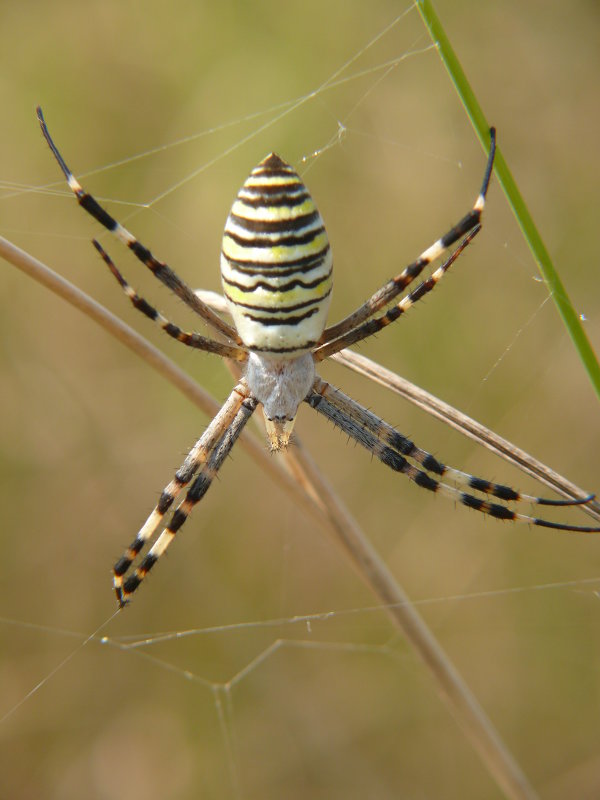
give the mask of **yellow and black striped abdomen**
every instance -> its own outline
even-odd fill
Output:
[[[285,358],[294,357],[313,346],[319,339],[323,331],[332,287],[332,256],[322,218],[305,186],[293,168],[275,154],[270,154],[252,172],[240,190],[226,222],[222,246],[221,267],[223,289],[237,330],[243,342],[250,350]]]

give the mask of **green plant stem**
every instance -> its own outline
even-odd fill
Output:
[[[567,330],[598,397],[600,398],[600,365],[554,265],[502,154],[499,147],[496,152],[494,169],[520,227]],[[485,149],[489,148],[489,125],[451,45],[430,0],[416,0],[417,7],[478,136]]]

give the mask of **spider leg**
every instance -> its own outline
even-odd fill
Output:
[[[380,289],[375,294],[353,313],[337,324],[325,329],[321,338],[321,342],[331,342],[359,325],[388,304],[410,284],[421,272],[428,265],[480,223],[492,171],[495,153],[496,128],[491,128],[489,153],[481,189],[473,207],[461,220],[421,254],[414,262],[406,267],[400,274],[393,278]]]
[[[313,352],[313,356],[316,362],[321,361],[347,347],[375,334],[396,320],[433,289],[447,272],[454,262],[482,228],[479,223],[468,234],[445,262],[439,267],[425,280],[380,317],[370,319],[357,327],[334,340],[317,347]]]
[[[246,383],[242,380],[233,390],[221,409],[192,449],[170,483],[163,489],[158,503],[131,544],[113,568],[113,585],[121,608],[166,549],[189,515],[193,506],[201,500],[258,403],[250,394]],[[173,513],[168,523],[150,550],[133,573],[127,575],[134,561],[151,538],[181,491],[193,478],[194,480],[183,501]]]
[[[500,503],[494,503],[461,490],[443,482],[440,478],[449,477],[459,485],[497,498],[502,501],[524,501],[536,504],[558,506],[577,505],[592,499],[593,495],[582,501],[549,500],[519,493],[512,488],[473,476],[442,464],[431,454],[423,450],[388,424],[350,398],[318,377],[305,401],[319,413],[327,418],[390,468],[405,475],[419,486],[432,492],[442,494],[468,507],[495,518],[565,531],[592,533],[600,533],[600,527],[576,526],[559,523],[519,513]],[[415,467],[408,459],[420,465]]]
[[[200,316],[206,323],[232,341],[242,344],[235,329],[223,320],[195,295],[194,291],[165,263],[158,261],[148,249],[131,233],[117,221],[89,194],[82,187],[66,164],[49,133],[40,107],[37,107],[37,116],[43,135],[63,173],[71,190],[75,195],[80,206],[128,247],[143,264],[150,269],[154,276],[175,293],[180,299]]]
[[[92,243],[135,308],[157,324],[171,337],[188,346],[238,361],[244,361],[248,358],[246,351],[241,348],[213,340],[196,333],[182,331],[179,327],[170,321],[144,299],[130,286],[112,260],[96,239]]]

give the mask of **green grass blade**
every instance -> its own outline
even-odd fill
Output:
[[[600,365],[554,265],[502,154],[498,147],[494,169],[531,251],[584,367],[597,394],[600,399]],[[476,132],[485,149],[489,147],[489,125],[446,35],[430,0],[417,0],[416,5],[464,106]]]

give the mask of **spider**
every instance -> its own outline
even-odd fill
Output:
[[[157,260],[151,252],[84,190],[66,164],[53,141],[39,106],[36,113],[44,136],[80,206],[123,242],[151,272],[204,320],[223,341],[180,329],[152,306],[131,287],[97,240],[92,243],[134,306],[180,343],[243,364],[243,376],[162,492],[156,506],[113,569],[113,584],[120,608],[124,606],[175,537],[197,503],[202,499],[254,410],[261,404],[270,448],[275,452],[287,448],[300,403],[305,402],[393,470],[403,474],[421,488],[441,494],[490,517],[565,531],[600,532],[600,528],[563,524],[517,512],[507,505],[510,501],[549,506],[566,506],[589,503],[594,495],[578,499],[555,500],[532,496],[445,465],[380,418],[320,378],[315,369],[318,362],[384,329],[434,288],[481,229],[481,219],[493,167],[495,151],[495,128],[490,128],[490,148],[481,188],[471,211],[351,314],[330,328],[325,325],[332,287],[332,256],[323,220],[298,173],[273,152],[254,168],[237,195],[226,222],[222,245],[221,274],[224,294],[235,328],[221,318],[165,263]],[[421,283],[392,306],[393,302],[430,264],[456,245],[449,257]],[[146,554],[141,555],[183,489],[192,483]]]

